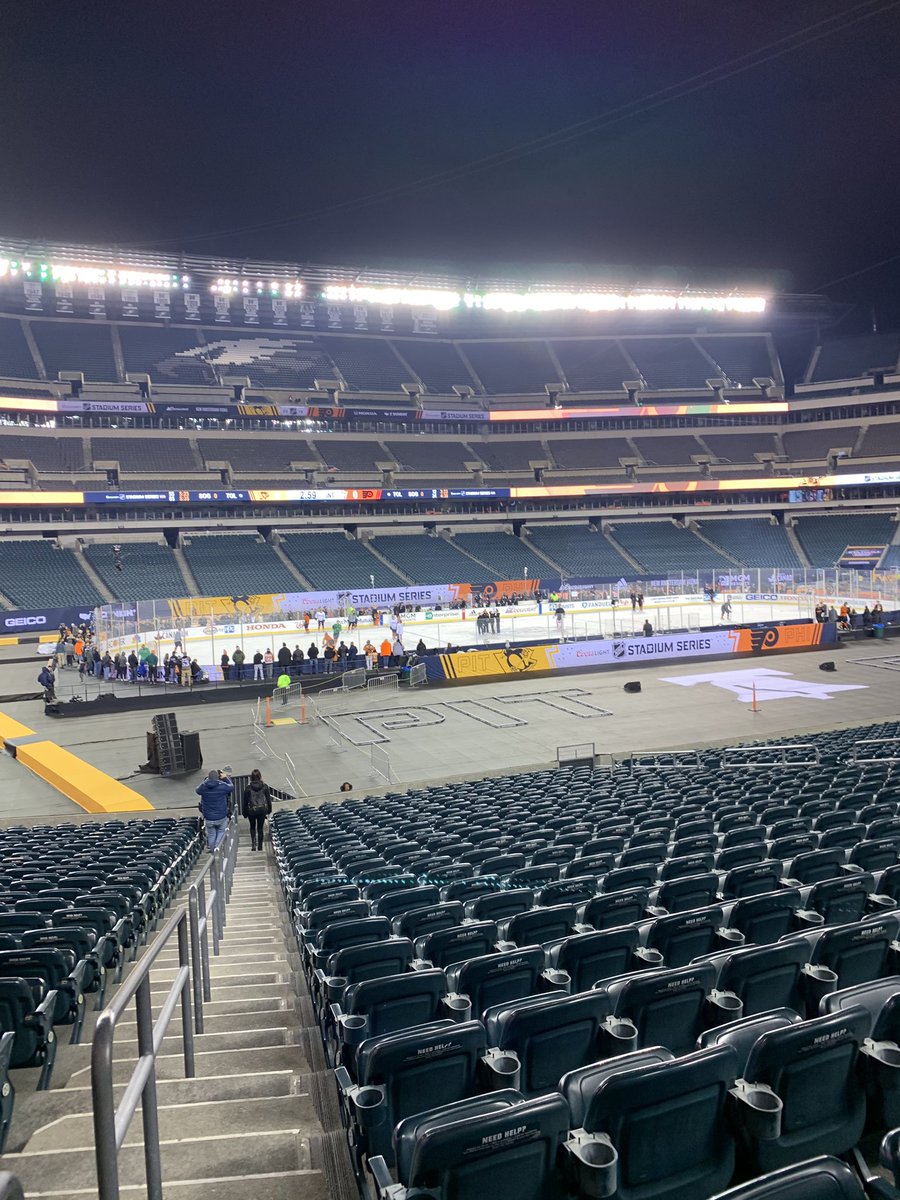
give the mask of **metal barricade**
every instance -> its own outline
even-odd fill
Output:
[[[398,690],[399,686],[399,675],[395,674],[378,676],[368,679],[366,686],[367,692],[382,690]]]
[[[91,1083],[99,1200],[120,1200],[118,1156],[139,1103],[142,1111],[143,1139],[148,1200],[163,1200],[156,1084],[156,1058],[176,1008],[180,1002],[185,1078],[194,1078],[194,1034],[191,1011],[191,978],[188,909],[183,907],[169,918],[150,947],[97,1020],[91,1053]],[[139,1058],[117,1105],[115,1101],[113,1081],[113,1056],[116,1025],[132,998],[135,1002]],[[174,934],[177,938],[179,967],[154,1023],[151,996],[151,968]]]
[[[354,668],[356,669],[345,670],[341,678],[341,690],[345,692],[366,687],[366,668]]]
[[[584,743],[557,747],[557,767],[593,765],[596,755],[595,743]]]
[[[847,761],[859,765],[867,765],[879,763],[895,763],[900,762],[900,738],[874,738],[861,740],[855,743],[848,754]],[[893,752],[886,754],[879,754],[874,748],[879,746],[891,747]]]
[[[370,747],[370,762],[373,774],[377,777],[381,778],[385,783],[389,785],[394,782],[394,779],[389,756],[383,748],[373,743]]]
[[[423,662],[412,666],[410,670],[409,679],[409,686],[412,688],[419,686],[424,686],[427,682],[427,677],[426,666]]]
[[[276,711],[280,709],[293,707],[301,703],[303,690],[301,681],[296,681],[285,687],[277,687],[273,690],[272,707]]]
[[[661,766],[683,766],[689,768],[699,768],[701,764],[700,750],[689,750],[685,751],[631,752],[629,756],[630,771],[632,775],[637,771],[647,769],[656,769]]]

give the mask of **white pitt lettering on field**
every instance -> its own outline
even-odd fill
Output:
[[[760,667],[726,671],[665,677],[662,681],[685,687],[691,687],[706,684],[732,692],[739,700],[748,702],[753,699],[755,685],[755,696],[757,703],[782,699],[800,699],[831,700],[836,694],[852,690],[865,690],[866,685],[833,683],[825,681],[808,681],[795,679],[789,672]]]

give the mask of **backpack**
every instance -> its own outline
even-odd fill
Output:
[[[263,788],[259,789],[248,788],[249,796],[246,803],[248,817],[264,816],[268,810],[267,789]]]

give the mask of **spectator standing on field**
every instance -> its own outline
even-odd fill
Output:
[[[148,673],[149,682],[154,685],[157,681],[158,663],[158,657],[155,651],[151,650],[147,658],[146,662]]]
[[[282,646],[277,653],[277,660],[280,672],[289,670],[292,659],[292,654],[287,644],[283,642]]]
[[[313,674],[317,673],[317,661],[319,654],[319,650],[317,645],[314,641],[310,646],[307,652],[307,656],[312,665],[312,672]]]
[[[299,645],[296,645],[291,658],[293,672],[298,676],[302,674],[302,666],[305,657],[303,652]]]
[[[380,646],[381,667],[386,668],[391,665],[392,642],[385,636]]]
[[[282,704],[286,706],[288,695],[287,690],[291,685],[291,677],[287,670],[277,676],[276,684],[276,688],[282,690]]]
[[[50,668],[49,664],[45,664],[42,668],[37,678],[37,682],[44,688],[44,703],[51,703],[55,701],[55,677],[53,672]]]
[[[258,649],[254,655],[253,659],[254,673],[254,681],[262,681],[264,677],[263,662],[263,654]]]
[[[221,672],[223,680],[228,680],[229,676],[230,663],[230,659],[227,651],[223,651],[220,661]]]
[[[377,651],[370,638],[368,639],[363,647],[363,652],[366,658],[367,664],[367,668],[371,670],[377,670]]]
[[[333,666],[335,655],[335,650],[333,644],[327,644],[323,653],[323,658],[325,662],[325,673],[329,674],[333,672]]]
[[[263,850],[265,820],[272,812],[271,792],[268,786],[263,780],[259,769],[255,769],[251,772],[249,784],[245,789],[242,800],[242,815],[248,819],[251,836],[251,851]]]
[[[268,647],[263,656],[263,660],[266,679],[272,679],[275,659],[272,649]]]

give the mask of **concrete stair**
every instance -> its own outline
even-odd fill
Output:
[[[165,1200],[247,1200],[248,1196],[277,1200],[352,1200],[357,1194],[338,1124],[333,1080],[325,1065],[316,1031],[303,1028],[300,1001],[305,992],[270,854],[250,852],[246,842],[240,849],[219,957],[210,958],[212,1000],[204,1005],[204,1033],[194,1037],[196,1078],[185,1080],[180,1015],[176,1012],[156,1060],[163,1189]],[[65,1064],[57,1087],[30,1097],[25,1139],[10,1139],[15,1151],[0,1158],[0,1169],[16,1172],[30,1200],[42,1197],[97,1198],[90,1078],[90,1030],[85,1029],[85,1045],[59,1050]],[[142,1121],[138,1111],[118,1155],[121,1197],[146,1196]],[[136,1023],[131,1008],[117,1024],[113,1080],[119,1098],[137,1060]],[[178,969],[175,945],[161,952],[150,978],[155,1013]],[[18,1102],[13,1127],[20,1122]]]

